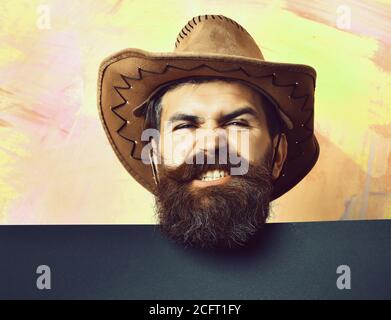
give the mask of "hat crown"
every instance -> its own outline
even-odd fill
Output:
[[[247,31],[239,24],[233,20],[222,15],[200,15],[191,19],[182,29],[178,35],[175,47],[174,52],[178,53],[185,52],[208,54],[220,54],[233,55],[264,60],[262,53],[255,41]]]

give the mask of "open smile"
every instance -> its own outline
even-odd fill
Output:
[[[204,187],[208,186],[221,184],[224,183],[231,178],[231,177],[227,171],[223,170],[208,170],[208,171],[200,175],[197,179],[193,180],[193,185],[197,187]]]

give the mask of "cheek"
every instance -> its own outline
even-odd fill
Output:
[[[261,160],[263,154],[266,149],[266,137],[262,136],[261,131],[259,130],[247,130],[249,131],[244,131],[230,132],[228,136],[228,142],[231,150],[235,153],[235,151],[250,162],[257,162]]]

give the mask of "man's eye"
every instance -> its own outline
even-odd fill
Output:
[[[174,127],[173,130],[184,129],[193,128],[197,127],[193,124],[188,123],[186,124],[180,124]]]
[[[239,121],[232,121],[230,122],[225,124],[225,126],[233,126],[248,127],[248,123],[247,122]]]

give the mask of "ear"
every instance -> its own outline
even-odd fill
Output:
[[[277,152],[275,156],[275,160],[272,175],[273,179],[277,179],[279,177],[283,167],[284,163],[285,162],[288,150],[288,145],[286,137],[284,133],[281,133],[280,141],[278,147]],[[277,135],[273,140],[273,155],[275,151],[278,142],[279,136]]]

